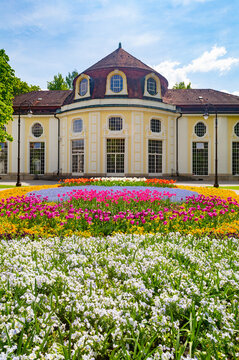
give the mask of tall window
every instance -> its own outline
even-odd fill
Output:
[[[77,133],[82,132],[83,128],[83,123],[82,119],[76,119],[78,120],[74,120],[73,123],[73,132]]]
[[[151,119],[150,124],[150,129],[152,132],[159,133],[161,132],[161,121],[157,119]]]
[[[147,81],[147,90],[150,95],[156,95],[157,91],[157,85],[155,79],[151,78],[150,77]]]
[[[125,139],[107,139],[107,173],[124,173],[124,168],[125,148]]]
[[[45,168],[45,143],[43,142],[30,142],[30,174],[44,174]]]
[[[110,87],[113,92],[117,93],[121,91],[122,91],[123,87],[123,78],[119,75],[113,75],[110,80]]]
[[[208,142],[193,142],[192,145],[192,171],[194,175],[208,175]]]
[[[235,175],[239,175],[239,142],[232,142],[232,174]]]
[[[80,96],[84,96],[87,93],[88,89],[88,80],[86,79],[82,79],[80,82],[79,90],[79,94]]]
[[[77,140],[73,140],[72,143],[72,173],[84,173],[84,139],[81,139]]]
[[[148,143],[148,172],[151,173],[162,173],[162,141],[154,140],[149,140]]]
[[[8,144],[6,143],[0,143],[0,174],[7,174],[8,160]]]
[[[109,130],[114,131],[118,131],[122,130],[123,125],[123,121],[122,118],[118,117],[113,117],[109,118]]]

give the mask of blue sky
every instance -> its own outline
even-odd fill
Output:
[[[191,82],[193,88],[211,88],[230,92],[239,95],[239,42],[238,38],[239,30],[239,0],[233,0],[92,0],[0,0],[0,47],[5,49],[10,58],[10,62],[18,77],[29,83],[38,85],[43,89],[47,89],[47,81],[51,81],[54,75],[58,73],[65,75],[75,69],[81,72],[116,49],[120,40],[124,49],[142,61],[154,68],[169,80],[170,88],[178,81]]]

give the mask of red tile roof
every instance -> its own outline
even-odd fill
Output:
[[[162,100],[167,103],[176,105],[180,106],[187,105],[204,105],[208,103],[215,105],[239,105],[239,96],[234,95],[227,93],[211,89],[168,89]]]
[[[13,105],[14,107],[18,107],[20,105],[23,107],[27,107],[30,105],[31,107],[40,106],[61,106],[64,101],[66,98],[71,92],[71,90],[56,90],[52,91],[48,90],[43,90],[45,91],[35,91],[19,95],[14,98]]]

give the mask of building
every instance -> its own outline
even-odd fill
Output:
[[[198,179],[211,179],[214,175],[217,167],[220,180],[239,179],[239,97],[210,89],[194,89],[176,90],[168,89],[168,82],[163,76],[122,49],[119,43],[119,48],[74,78],[74,91],[38,91],[17,96],[14,100],[14,120],[7,125],[7,130],[14,138],[14,142],[1,144],[0,172],[2,177],[15,178],[18,170],[18,154],[21,178],[38,177],[107,176],[129,176],[168,177],[177,176]],[[18,132],[19,115],[20,113],[20,137]],[[216,132],[219,145],[215,146]],[[18,150],[18,137],[20,145],[20,154]],[[215,157],[219,166],[215,167]],[[216,157],[215,148],[219,151]],[[207,111],[209,116],[203,116]],[[32,116],[28,117],[30,111]]]

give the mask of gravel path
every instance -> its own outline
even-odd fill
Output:
[[[92,190],[98,192],[105,191],[109,192],[128,191],[132,192],[135,191],[150,191],[153,197],[153,192],[157,191],[159,193],[169,193],[173,195],[169,200],[176,202],[185,200],[187,196],[199,195],[197,194],[199,193],[183,189],[173,188],[152,187],[136,186],[112,186],[110,187],[106,186],[102,186],[89,185],[85,186],[78,186],[64,187],[44,189],[37,191],[32,192],[27,194],[28,195],[32,194],[36,196],[41,196],[42,198],[48,197],[48,201],[59,201],[59,195],[63,196],[65,201],[73,192],[80,191],[90,191]],[[167,195],[165,195],[163,199],[168,199]]]

